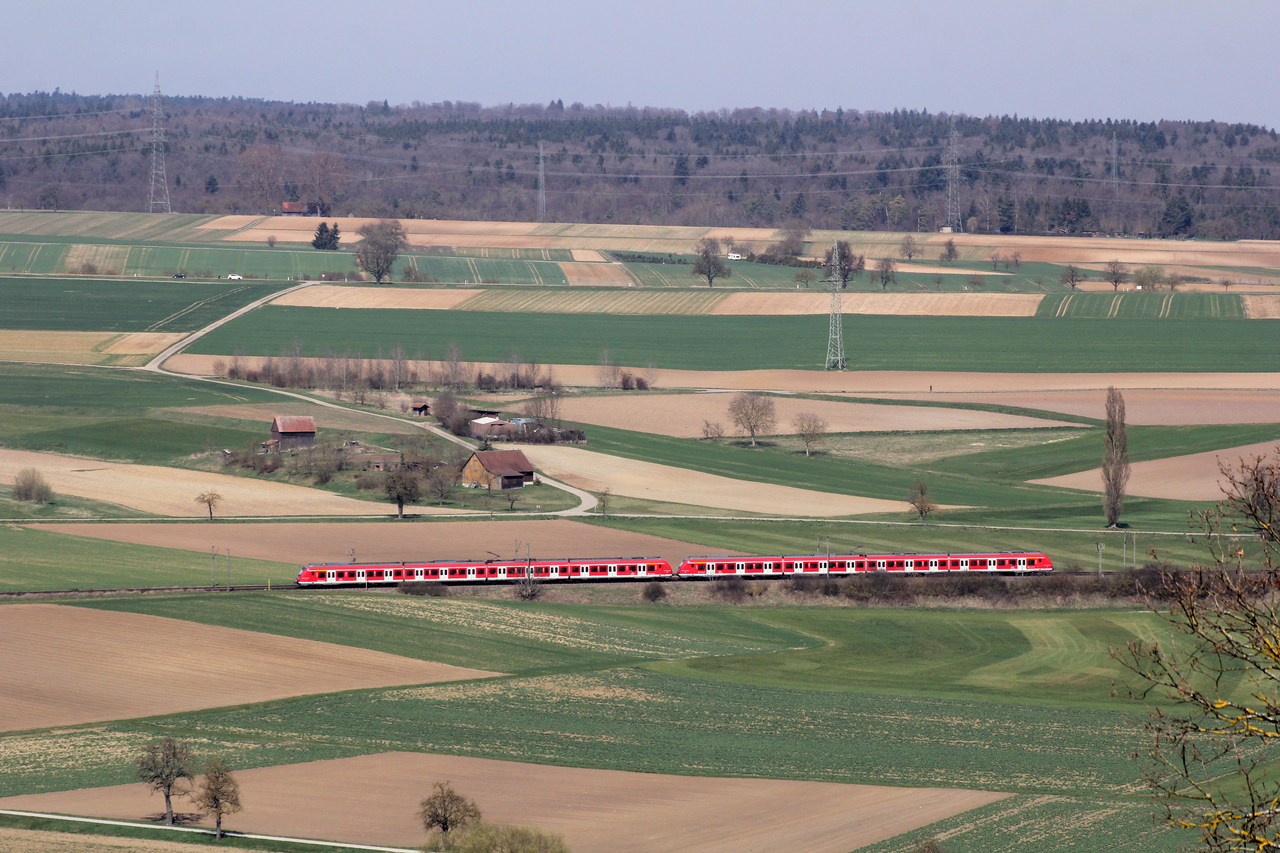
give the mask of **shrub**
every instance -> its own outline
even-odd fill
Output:
[[[733,576],[734,577],[719,578],[712,582],[712,594],[727,601],[737,603],[743,601],[747,594],[746,584],[741,577]]]
[[[667,599],[667,592],[663,584],[657,581],[650,581],[643,587],[642,594],[643,600],[650,603],[655,603]]]
[[[408,595],[434,597],[449,597],[449,588],[440,582],[416,581],[405,581],[398,586],[398,591]]]
[[[355,484],[357,489],[363,491],[377,491],[383,488],[383,478],[382,474],[375,472],[365,472],[356,477]]]
[[[27,468],[19,471],[15,478],[13,490],[14,497],[18,500],[33,502],[39,504],[47,504],[54,501],[54,492],[41,473],[36,468]]]

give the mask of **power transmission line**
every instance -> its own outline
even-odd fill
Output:
[[[163,103],[159,81],[159,75],[157,70],[155,88],[151,101],[152,113],[152,161],[149,212],[172,213],[165,172],[164,156],[165,142]]]

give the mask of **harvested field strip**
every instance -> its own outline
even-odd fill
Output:
[[[294,291],[274,300],[271,305],[354,309],[369,308],[443,310],[457,307],[478,295],[490,292],[477,289],[386,287],[360,287],[320,284]]]
[[[560,270],[564,277],[564,281],[570,285],[632,286],[633,281],[622,264],[616,264],[582,263],[559,263]]]
[[[721,779],[618,772],[401,752],[242,771],[236,774],[250,809],[225,821],[237,831],[288,837],[319,838],[354,844],[418,847],[424,832],[415,812],[423,779],[449,779],[457,790],[473,794],[487,819],[511,825],[534,826],[562,835],[577,853],[732,853],[746,849],[801,849],[815,853],[842,853],[1005,798],[1002,794],[976,791],[892,788],[764,779]],[[144,786],[134,785],[14,798],[2,803],[7,808],[127,818],[155,809]],[[313,795],[314,790],[346,790],[341,805]]]
[[[495,673],[459,668],[351,648],[148,616],[45,604],[6,604],[0,626],[0,647],[23,650],[11,656],[0,673],[0,731],[12,731],[154,715],[333,691],[489,677]],[[217,657],[204,656],[199,667],[174,667],[167,655],[155,655],[152,650],[178,648],[219,649]]]
[[[1280,295],[1246,295],[1241,297],[1244,303],[1246,315],[1252,319],[1280,319]]]
[[[681,314],[690,315],[711,313],[730,294],[694,291],[676,292],[643,292],[612,290],[584,292],[580,290],[568,291],[559,289],[539,291],[489,289],[481,291],[472,291],[475,295],[453,306],[457,310],[464,311],[550,313],[555,314],[631,314],[664,315]]]

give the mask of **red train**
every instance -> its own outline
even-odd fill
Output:
[[[438,561],[417,563],[327,564],[305,565],[296,579],[301,586],[392,585],[409,581],[452,583],[509,583],[529,575],[542,582],[559,582],[728,577],[781,578],[792,576],[843,576],[882,572],[904,575],[944,575],[968,573],[1001,574],[1047,573],[1053,570],[1052,562],[1044,553],[1007,550],[1003,552],[773,556],[707,556],[686,558],[674,572],[669,562],[659,558],[627,558],[491,561],[482,562]]]

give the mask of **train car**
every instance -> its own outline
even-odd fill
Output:
[[[631,557],[625,558],[495,561],[478,562],[450,561],[357,564],[353,563],[311,564],[301,567],[296,583],[305,587],[350,586],[383,586],[415,581],[482,584],[515,582],[529,575],[541,582],[636,580],[672,578],[675,574],[666,559]]]
[[[909,575],[938,575],[976,572],[998,574],[1048,573],[1053,569],[1051,560],[1044,553],[1017,551],[1006,552],[890,554],[879,555],[733,556],[708,556],[687,558],[678,566],[677,575],[681,578],[704,578],[734,576],[752,578],[782,578],[794,576],[844,576],[881,572]]]

